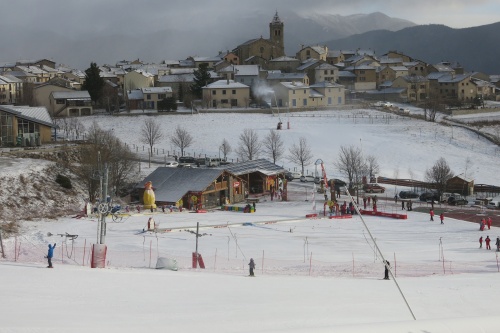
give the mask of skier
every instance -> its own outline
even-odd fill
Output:
[[[490,241],[490,239],[488,235],[485,240],[486,248],[487,250],[491,250]]]
[[[46,257],[48,261],[48,265],[47,268],[53,268],[52,263],[52,259],[54,250],[56,246],[56,242],[55,244],[54,242],[53,247],[50,243],[48,246],[48,252]]]
[[[389,269],[388,269],[390,266],[390,262],[386,260],[384,260],[384,264],[385,270],[384,275],[384,279],[389,280]]]
[[[363,198],[363,205],[365,210],[366,210],[367,204],[367,199],[364,195]]]
[[[482,248],[483,239],[482,235],[479,239],[479,240],[480,247],[478,248]]]
[[[487,223],[488,227],[488,230],[490,230],[492,224],[492,220],[491,217],[488,217]]]
[[[444,215],[443,211],[440,215],[440,218],[441,224],[444,224]]]
[[[497,237],[496,241],[495,245],[496,243],[497,252],[500,252],[500,237]]]
[[[434,218],[434,212],[432,208],[430,210],[430,221],[434,221],[433,216]]]
[[[402,210],[405,210],[405,201],[403,200],[401,200],[401,204]]]
[[[484,224],[484,219],[482,219],[480,223],[480,231],[484,231],[485,223]]]
[[[253,258],[251,258],[249,264],[248,263],[249,267],[249,276],[255,276],[254,273],[255,266],[255,262],[254,262]]]

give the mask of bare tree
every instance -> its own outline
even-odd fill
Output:
[[[268,134],[264,139],[262,143],[264,153],[273,160],[273,164],[274,163],[282,158],[284,153],[284,143],[282,139],[279,131],[275,130],[271,130]]]
[[[453,177],[453,173],[445,159],[441,157],[441,158],[437,160],[433,167],[426,170],[425,177],[426,181],[434,185],[438,192],[439,196],[445,191],[448,180]]]
[[[112,131],[106,131],[101,129],[95,121],[89,128],[87,144],[78,147],[77,162],[70,166],[70,167],[86,186],[90,201],[94,202],[96,198],[100,196],[99,181],[99,176],[101,176],[105,162],[108,166],[109,172],[109,185],[112,190],[110,192],[117,194],[125,189],[128,182],[135,184],[138,180],[130,178],[136,173],[137,164],[134,160],[134,154],[119,139],[115,137]]]
[[[224,138],[222,142],[220,147],[219,148],[222,152],[223,153],[223,157],[224,161],[227,161],[227,156],[232,150],[232,148],[229,142]]]
[[[312,161],[313,156],[312,151],[305,137],[300,137],[298,145],[294,143],[292,147],[289,148],[289,154],[287,158],[291,162],[301,166],[302,175],[304,172],[305,166],[310,165]]]
[[[380,171],[380,167],[379,165],[376,157],[372,155],[368,155],[366,158],[366,167],[367,175],[370,181],[371,181],[372,178],[375,178],[375,175],[379,173]]]
[[[252,129],[244,129],[244,133],[240,134],[238,151],[237,152],[240,158],[244,161],[248,160],[252,160],[258,157],[262,146],[259,140],[258,135],[256,131]]]
[[[193,138],[187,130],[177,125],[176,129],[171,137],[171,143],[175,146],[179,148],[181,153],[181,156],[184,156],[184,152],[186,148],[190,147],[193,144],[194,140]]]
[[[151,156],[153,153],[153,149],[154,145],[158,143],[163,139],[164,135],[162,131],[159,123],[155,122],[155,118],[149,118],[145,120],[143,125],[141,129],[141,138],[142,142],[148,144],[150,148],[149,153]]]
[[[341,146],[338,158],[336,162],[334,163],[337,168],[348,180],[349,184],[349,188],[352,189],[354,184],[359,185],[361,182],[361,176],[366,169],[366,165],[362,156],[361,149],[352,145],[347,147],[345,146]]]

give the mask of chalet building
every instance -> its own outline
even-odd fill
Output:
[[[326,57],[326,62],[332,65],[335,65],[340,63],[344,63],[345,59],[345,57],[341,50],[329,50]]]
[[[86,116],[93,114],[93,110],[91,98],[87,91],[57,91],[51,93],[49,98],[50,102],[50,112],[53,117],[63,117]]]
[[[72,87],[72,82],[61,77],[60,77],[41,84],[37,84],[33,86],[32,93],[35,105],[39,106],[43,106],[47,108],[53,117],[55,115],[51,112],[55,111],[54,110],[51,103],[50,97],[52,93],[57,92],[72,92],[77,91]]]
[[[134,70],[127,73],[124,77],[124,90],[132,90],[147,87],[153,87],[155,82],[155,75],[141,70]]]
[[[16,66],[16,70],[31,74],[35,76],[36,78],[36,82],[39,83],[44,83],[50,80],[51,76],[48,72],[37,66]]]
[[[396,51],[390,51],[380,57],[383,58],[388,58],[392,59],[396,58],[401,60],[403,62],[411,62],[415,60],[411,57],[403,53]]]
[[[280,185],[283,189],[283,200],[287,200],[287,183],[284,177],[286,170],[283,168],[265,159],[258,159],[256,160],[251,160],[219,167],[243,180],[245,184],[245,189],[248,189],[250,194],[259,195],[268,193],[272,190],[278,191]]]
[[[170,87],[172,91],[172,94],[179,98],[181,94],[180,91],[181,89],[184,93],[188,93],[191,85],[194,83],[194,75],[192,69],[172,69],[170,74],[159,77],[158,82],[157,80],[156,86],[161,87]]]
[[[202,92],[203,100],[207,108],[227,108],[240,107],[238,108],[248,107],[250,100],[250,86],[230,80],[218,80],[204,87]]]
[[[262,37],[256,39],[252,39],[238,46],[232,51],[242,62],[242,64],[248,64],[248,60],[250,57],[257,56],[267,61],[280,57],[285,56],[284,39],[284,24],[279,17],[277,11],[269,25],[269,40]]]
[[[45,66],[53,69],[57,68],[55,66],[56,63],[53,61],[49,59],[39,59],[37,60],[20,60],[16,62],[16,66],[35,66],[40,67]]]
[[[454,193],[458,193],[465,196],[473,195],[474,193],[474,181],[472,178],[466,177],[462,174],[459,175],[455,176],[448,180],[446,184],[446,192]]]
[[[186,209],[191,209],[193,204],[193,197],[196,198],[197,209],[209,209],[219,207],[227,202],[232,203],[236,203],[244,201],[245,197],[245,192],[248,191],[247,182],[229,171],[223,169],[205,168],[181,168],[159,167],[135,187],[138,193],[138,198],[142,203],[145,184],[151,180],[155,194],[156,203],[158,206],[167,205],[178,205],[182,202],[182,207]]]
[[[272,106],[285,107],[290,109],[309,108],[321,108],[341,105],[345,104],[345,90],[343,86],[335,83],[331,83],[327,81],[323,81],[310,86],[304,84],[300,82],[284,82],[276,83],[273,87],[276,99],[272,101]]]
[[[362,65],[358,66],[352,66],[344,69],[351,72],[355,74],[356,78],[354,89],[357,91],[373,90],[376,89],[377,81],[377,68],[369,65]]]
[[[0,105],[0,147],[29,146],[39,146],[43,144],[51,142],[52,130],[55,126],[46,108],[42,107],[15,106],[11,105]]]

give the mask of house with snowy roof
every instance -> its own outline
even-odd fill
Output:
[[[272,107],[285,107],[290,109],[313,108],[321,108],[341,105],[345,104],[345,90],[343,86],[335,83],[331,83],[327,81],[323,81],[310,86],[299,82],[280,82],[272,86],[276,98],[272,102]]]
[[[50,102],[50,106],[49,111],[53,117],[63,117],[86,116],[93,114],[93,110],[92,103],[90,95],[87,91],[80,91],[75,90],[71,91],[56,91],[51,93],[49,97]]]
[[[429,95],[431,98],[435,98],[452,101],[471,102],[477,97],[477,87],[472,79],[470,74],[464,74],[456,75],[451,72],[435,72],[428,75],[427,78],[429,81]]]
[[[387,66],[382,66],[378,67],[376,71],[377,77],[377,86],[381,83],[387,81],[393,81],[397,78],[402,76],[406,76],[408,75],[408,71],[407,67],[403,66],[389,66],[385,65]]]
[[[2,126],[0,126],[0,147],[27,146],[38,146],[42,144],[51,142],[52,133],[52,129],[56,127],[52,121],[48,111],[45,107],[14,106],[12,105],[0,105],[0,119],[2,119]]]
[[[173,96],[172,88],[167,86],[161,87],[146,87],[127,91],[127,101],[129,109],[141,109],[158,110],[158,102],[162,101]]]
[[[323,46],[318,45],[314,46],[302,46],[300,50],[296,53],[296,58],[301,62],[303,62],[309,59],[313,59],[326,61],[327,60],[328,48],[327,46]]]
[[[307,73],[311,84],[317,83],[325,81],[332,82],[338,82],[338,68],[322,60],[310,59],[302,63],[302,65],[297,68],[297,72],[302,72]]]
[[[283,57],[279,57],[269,60],[267,67],[268,70],[278,70],[284,72],[295,72],[297,67],[299,67],[300,63],[301,62],[297,59],[292,57],[285,56],[281,56]]]
[[[0,104],[16,104],[20,99],[22,91],[23,81],[11,75],[8,75],[6,71],[6,75],[0,75]]]
[[[394,88],[401,88],[405,89],[406,93],[406,101],[410,102],[420,102],[425,101],[426,97],[428,97],[429,85],[429,81],[426,77],[422,76],[412,75],[408,75],[404,76],[400,76],[393,81],[391,86]]]
[[[139,70],[134,70],[127,73],[124,77],[124,90],[132,90],[141,88],[146,87],[153,87],[155,82],[155,78],[154,74],[149,73],[145,71]]]
[[[250,87],[242,83],[236,82],[233,80],[218,80],[203,87],[202,97],[204,103],[207,108],[232,108],[237,107],[239,108],[248,107],[250,100]]]

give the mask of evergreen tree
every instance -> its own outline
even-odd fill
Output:
[[[198,70],[195,70],[193,74],[194,74],[194,82],[190,87],[190,89],[193,94],[196,98],[201,99],[202,97],[202,88],[208,84],[210,80],[210,75],[208,69],[208,64],[203,63],[199,66]]]
[[[96,63],[92,62],[89,68],[85,70],[85,80],[82,86],[82,90],[88,91],[93,102],[96,103],[101,97],[103,93],[103,89],[105,85],[105,81],[100,75],[100,71]]]

